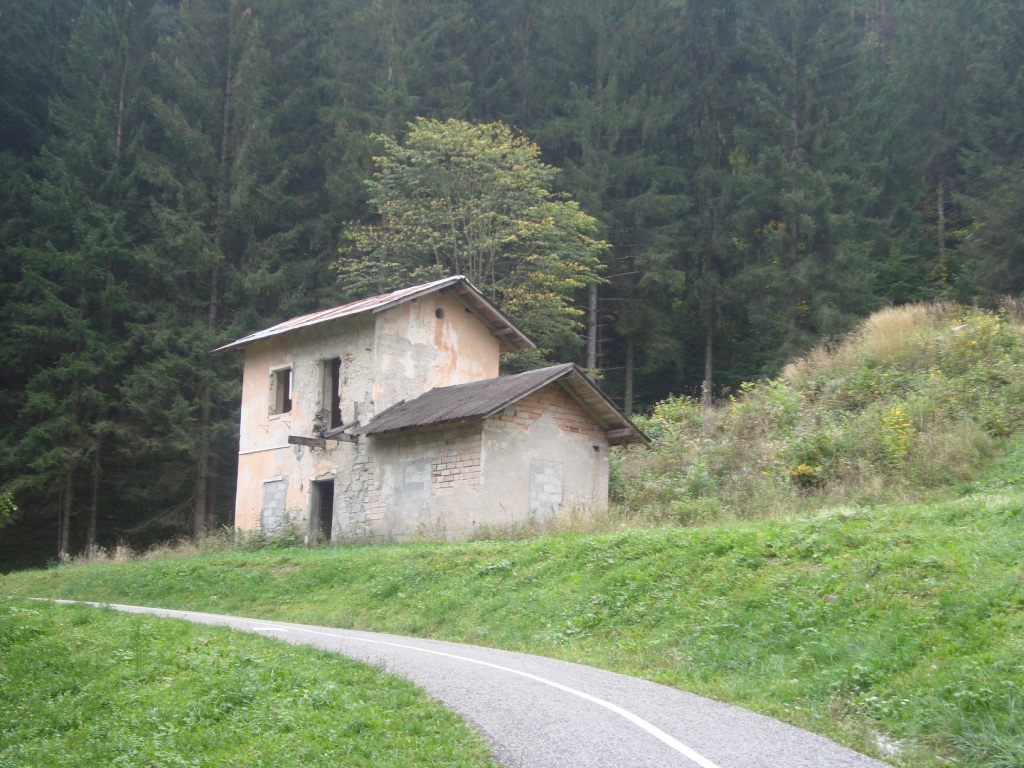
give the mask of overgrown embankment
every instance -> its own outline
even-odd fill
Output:
[[[996,314],[944,304],[912,305],[879,311],[838,344],[822,346],[790,366],[775,380],[747,385],[711,413],[702,413],[699,402],[677,397],[658,404],[651,415],[636,420],[655,439],[653,449],[633,449],[622,456],[614,475],[613,491],[628,514],[661,521],[688,524],[810,510],[839,503],[875,503],[926,498],[979,477],[1002,451],[1006,439],[1024,428],[1024,306],[1009,300]]]
[[[766,520],[690,529],[655,529],[475,543],[219,552],[196,557],[71,566],[4,576],[0,589],[6,595],[67,597],[197,609],[466,641],[556,656],[643,676],[746,706],[811,729],[902,766],[970,765],[1003,768],[1024,764],[1024,536],[1024,494],[1005,489],[929,505],[837,509],[800,520]],[[992,481],[1013,477],[1024,468],[1022,457]]]

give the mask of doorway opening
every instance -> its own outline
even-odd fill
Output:
[[[334,493],[335,480],[316,481],[312,482],[311,504],[312,522],[316,541],[330,541],[333,527]]]

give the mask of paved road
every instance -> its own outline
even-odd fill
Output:
[[[364,661],[411,680],[483,732],[490,741],[497,759],[508,768],[860,768],[886,768],[884,764],[815,735],[745,710],[643,680],[580,665],[535,656],[453,643],[194,612],[109,604],[117,610],[158,615],[264,634],[295,644],[316,646]]]

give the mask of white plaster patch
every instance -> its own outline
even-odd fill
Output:
[[[403,516],[407,518],[419,518],[421,514],[428,511],[431,497],[431,463],[428,459],[405,462],[403,480]]]
[[[530,485],[529,508],[530,514],[533,519],[540,522],[550,520],[556,511],[561,507],[563,498],[563,482],[564,468],[562,462],[533,459],[530,465]]]
[[[286,522],[286,507],[287,479],[274,479],[263,483],[263,501],[261,513],[261,520],[262,530],[267,533],[277,533],[284,529]]]

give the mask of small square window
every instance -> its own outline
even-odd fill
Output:
[[[289,367],[272,370],[270,380],[270,415],[289,413],[292,408],[292,369]]]

